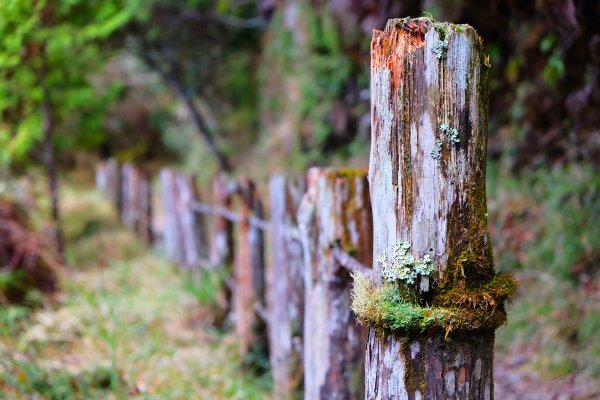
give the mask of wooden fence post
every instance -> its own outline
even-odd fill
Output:
[[[188,269],[194,269],[199,267],[201,263],[208,261],[208,253],[207,236],[205,231],[204,216],[192,210],[192,204],[199,201],[199,196],[194,177],[190,175],[184,175],[179,173],[175,173],[174,178],[174,185],[175,213],[179,230],[178,237],[182,244],[183,248],[183,252],[179,259],[181,264]]]
[[[211,247],[211,264],[217,266],[231,265],[233,261],[234,248],[233,237],[233,223],[217,213],[214,217]],[[217,176],[213,184],[213,203],[215,207],[221,207],[227,209],[231,209],[232,203],[232,184],[227,174],[221,171]]]
[[[96,185],[99,191],[110,200],[120,215],[121,211],[122,192],[121,171],[119,164],[116,160],[111,158],[111,159],[99,163],[96,168]]]
[[[479,35],[469,26],[434,22],[426,18],[390,20],[384,31],[375,31],[372,38],[371,71],[372,133],[369,175],[374,224],[375,287],[391,286],[402,300],[390,303],[403,311],[385,314],[397,324],[393,329],[384,322],[369,331],[366,359],[366,399],[493,399],[493,379],[492,375],[494,328],[505,321],[503,303],[515,286],[514,279],[494,273],[491,245],[488,237],[485,183],[488,109],[487,74],[488,63]],[[399,258],[410,274],[400,276],[394,260]],[[422,274],[416,276],[417,264]]]
[[[208,249],[203,217],[192,209],[192,203],[197,202],[199,198],[195,182],[192,176],[188,176],[163,168],[160,173],[161,189],[164,212],[164,228],[163,233],[165,252],[169,258],[184,268],[191,269],[199,267],[202,262],[207,260]]]
[[[238,240],[236,244],[235,265],[235,272],[234,311],[236,327],[236,332],[240,341],[240,352],[245,353],[251,353],[257,356],[266,353],[267,342],[266,333],[266,325],[257,312],[256,308],[263,305],[265,301],[264,289],[265,275],[264,250],[264,236],[262,230],[250,224],[250,216],[253,215],[259,218],[263,217],[263,207],[254,183],[247,179],[240,179],[237,185],[237,191],[240,201],[240,213],[242,218],[238,228]]]
[[[271,240],[272,261],[268,279],[269,341],[269,354],[274,383],[275,399],[292,399],[302,390],[302,346],[304,307],[304,262],[301,244],[297,232],[296,214],[306,186],[304,179],[292,179],[281,176],[272,176],[269,181],[270,218],[272,227]]]
[[[298,217],[305,261],[304,271],[305,297],[304,330],[304,399],[357,399],[363,395],[364,363],[364,344],[366,340],[366,329],[356,323],[350,309],[350,296],[351,281],[350,274],[335,261],[332,254],[332,247],[338,245],[362,262],[370,262],[372,255],[372,221],[366,171],[311,168],[308,173],[308,189],[301,203]]]
[[[173,261],[179,262],[181,253],[183,255],[183,243],[179,240],[178,235],[180,228],[178,228],[178,219],[176,213],[174,184],[175,174],[171,169],[163,168],[160,172],[160,182],[164,224],[163,225],[163,238],[164,250],[168,258]]]
[[[96,164],[95,173],[95,184],[98,191],[104,195],[107,195],[108,191],[107,188],[107,170],[106,165],[107,165],[106,161],[101,161]]]
[[[152,186],[150,176],[147,172],[140,172],[138,184],[138,202],[137,206],[138,210],[137,233],[144,243],[151,244],[153,240],[152,219],[153,214],[152,211]]]
[[[123,165],[121,170],[122,178],[122,192],[121,190],[122,198],[121,218],[123,225],[131,229],[135,229],[137,217],[138,191],[138,178],[139,178],[137,169],[131,164],[128,163]]]

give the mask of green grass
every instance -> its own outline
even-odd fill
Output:
[[[600,342],[597,337],[600,326],[600,304],[597,300],[600,289],[600,175],[589,165],[571,165],[549,169],[542,169],[517,176],[502,173],[499,168],[492,168],[488,176],[490,223],[497,265],[500,270],[515,272],[520,281],[520,287],[513,305],[509,310],[508,324],[498,332],[498,354],[517,352],[527,356],[527,365],[548,376],[562,376],[573,374],[595,379],[600,373]]]
[[[64,227],[68,245],[68,266],[60,273],[61,293],[54,303],[34,310],[18,307],[0,310],[0,397],[28,399],[37,394],[49,399],[86,399],[95,398],[124,399],[136,396],[145,399],[186,399],[193,398],[216,399],[261,399],[269,397],[270,379],[267,375],[259,377],[242,372],[235,337],[210,328],[212,303],[208,297],[216,294],[210,285],[198,282],[191,286],[189,278],[157,254],[146,248],[129,232],[120,227],[110,206],[100,195],[88,189],[71,186],[63,189]]]

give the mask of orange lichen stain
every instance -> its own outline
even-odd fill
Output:
[[[431,25],[430,21],[423,19],[397,19],[388,21],[384,31],[374,31],[371,46],[371,69],[376,70],[384,69],[390,70],[393,90],[399,88],[402,78],[404,60],[406,56],[412,53],[418,48],[424,47],[425,43],[425,34]]]
[[[458,382],[460,385],[464,385],[466,381],[466,370],[463,366],[459,371],[459,377]]]

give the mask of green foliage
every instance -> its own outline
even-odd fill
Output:
[[[284,21],[283,8],[275,14],[269,26],[268,36],[269,40],[265,49],[265,65],[261,77],[265,95],[262,101],[263,114],[268,123],[282,120],[290,122],[294,133],[289,135],[296,140],[292,154],[292,158],[289,162],[301,169],[323,157],[322,150],[330,139],[333,132],[331,117],[335,107],[342,99],[350,78],[360,78],[365,74],[344,47],[340,31],[330,11],[325,7],[315,7],[305,2],[299,2],[298,8],[297,26],[290,26]],[[293,93],[292,99],[288,101],[281,101],[281,93]],[[273,70],[279,71],[275,78],[272,74]],[[369,82],[362,79],[361,83],[367,86]],[[273,90],[273,97],[269,94]]]
[[[13,373],[0,375],[0,383],[17,390],[21,393],[30,395],[43,394],[45,398],[50,400],[73,399],[84,399],[96,397],[111,386],[112,376],[109,369],[101,366],[96,368],[75,372],[59,369],[46,368],[30,361],[14,361],[9,364]]]
[[[187,291],[189,276],[180,272],[158,254],[145,249],[130,232],[120,227],[115,214],[106,200],[92,192],[89,187],[75,188],[66,180],[63,203],[70,252],[67,256],[71,262],[81,243],[86,244],[77,257],[82,259],[87,256],[86,268],[68,269],[61,276],[62,297],[59,303],[37,310],[0,307],[0,331],[3,345],[0,351],[0,398],[86,399],[106,398],[125,399],[133,397],[159,399],[228,398],[263,399],[269,396],[270,380],[269,375],[255,376],[240,371],[241,360],[235,338],[231,335],[218,332],[206,325],[206,310],[199,306],[196,296]],[[99,219],[106,221],[102,230],[85,235],[80,234],[90,222]]]
[[[185,283],[185,289],[195,297],[200,305],[209,309],[213,313],[217,312],[222,303],[221,300],[225,283],[226,273],[226,269],[211,270],[211,272],[203,268],[198,271],[191,272],[189,278]]]
[[[595,376],[600,372],[600,362],[596,355],[600,353],[600,346],[595,338],[600,324],[600,309],[597,302],[591,301],[596,292],[593,288],[599,277],[598,266],[600,242],[600,226],[596,222],[600,216],[600,179],[595,168],[585,164],[575,164],[568,166],[535,170],[521,176],[504,174],[498,164],[489,168],[490,217],[498,268],[505,271],[513,271],[518,275],[523,287],[511,308],[510,323],[499,331],[498,342],[501,347],[510,348],[522,346],[531,350],[531,356],[528,362],[546,374],[563,375],[575,372]]]
[[[56,2],[32,0],[12,0],[0,2],[0,116],[0,162],[23,161],[32,147],[42,139],[42,124],[41,109],[43,101],[48,101],[53,119],[57,126],[57,145],[67,148],[78,146],[90,147],[98,144],[102,137],[102,114],[107,102],[114,100],[115,90],[109,90],[103,95],[92,88],[88,77],[101,66],[106,54],[98,44],[131,19],[141,0],[113,0],[98,2],[90,0],[77,0]],[[48,87],[49,98],[44,97],[43,85]]]

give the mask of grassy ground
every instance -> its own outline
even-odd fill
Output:
[[[17,307],[4,308],[0,312],[0,397],[13,398],[83,399],[106,398],[188,399],[192,398],[215,399],[225,398],[248,399],[268,397],[270,381],[267,376],[257,377],[241,371],[234,338],[210,328],[211,315],[197,300],[198,294],[189,283],[189,279],[167,262],[158,254],[146,249],[127,231],[119,227],[109,204],[93,191],[72,187],[63,189],[63,208],[68,249],[68,265],[60,274],[61,292],[56,299],[36,309]]]

